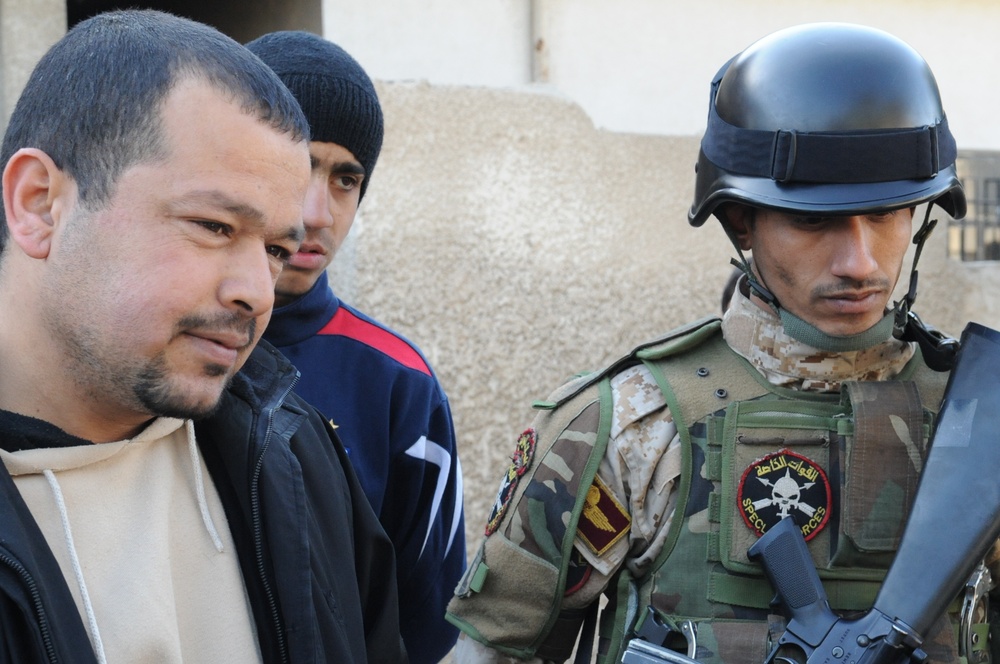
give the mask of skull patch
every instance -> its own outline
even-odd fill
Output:
[[[749,466],[742,475],[737,493],[738,506],[746,525],[759,536],[783,518],[791,517],[800,528],[806,540],[812,539],[826,524],[830,518],[831,489],[824,470],[805,457],[788,450],[783,450],[759,459]]]

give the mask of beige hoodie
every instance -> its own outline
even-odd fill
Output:
[[[89,632],[99,662],[118,663],[261,662],[251,611],[224,511],[199,453],[192,422],[160,417],[133,439],[103,444],[24,450],[0,455],[58,561]]]

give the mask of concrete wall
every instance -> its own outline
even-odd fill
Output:
[[[409,336],[424,349],[451,398],[465,475],[470,548],[479,538],[504,465],[516,438],[533,416],[529,406],[575,371],[601,367],[639,343],[701,316],[716,314],[733,250],[714,219],[698,230],[688,227],[685,215],[692,196],[698,137],[653,136],[599,131],[580,107],[560,97],[546,94],[410,83],[379,83],[378,88],[385,111],[387,130],[384,148],[354,230],[333,271],[335,286],[345,298]],[[1000,284],[997,266],[960,264],[946,258],[945,232],[936,232],[924,251],[918,311],[930,322],[957,335],[969,319],[1000,327],[1000,308],[993,293]]]

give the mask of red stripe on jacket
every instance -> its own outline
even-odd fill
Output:
[[[317,334],[324,335],[338,335],[353,339],[382,352],[405,366],[422,372],[431,376],[431,371],[418,352],[413,349],[408,343],[380,327],[358,317],[341,306],[333,317]]]

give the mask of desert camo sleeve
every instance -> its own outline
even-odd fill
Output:
[[[487,521],[486,535],[449,607],[449,619],[464,631],[454,657],[459,664],[547,660],[535,658],[560,613],[589,606],[596,601],[623,564],[637,572],[648,566],[662,547],[669,526],[680,470],[680,445],[674,423],[652,375],[641,365],[623,371],[599,388],[584,391],[552,411],[542,411],[519,438],[510,464],[505,470],[494,506]],[[575,506],[580,515],[570,548],[562,548]]]

